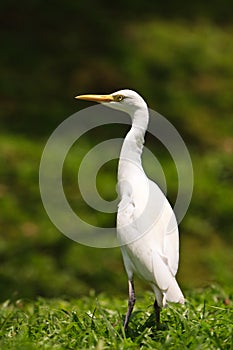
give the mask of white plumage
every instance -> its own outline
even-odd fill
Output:
[[[132,120],[132,126],[125,138],[120,155],[118,171],[118,189],[120,200],[117,216],[117,233],[129,282],[129,298],[128,309],[123,328],[127,328],[130,316],[132,312],[135,301],[135,297],[133,279],[134,273],[151,285],[156,297],[155,308],[157,324],[159,324],[160,314],[160,308],[165,306],[167,301],[173,302],[184,303],[184,298],[175,278],[178,266],[179,254],[179,235],[175,215],[170,205],[165,196],[158,186],[146,176],[141,163],[141,155],[143,148],[144,140],[144,136],[147,129],[149,118],[149,114],[147,106],[144,100],[135,92],[131,90],[121,90],[110,95],[87,95],[77,96],[77,98],[100,102],[112,108],[124,111],[129,114]]]

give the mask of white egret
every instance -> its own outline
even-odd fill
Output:
[[[128,308],[124,323],[124,328],[126,331],[135,302],[135,295],[133,278],[135,273],[151,285],[156,297],[154,304],[157,325],[159,325],[160,319],[160,309],[166,306],[167,301],[184,304],[184,297],[175,278],[178,267],[179,253],[179,236],[178,229],[174,213],[168,201],[163,193],[157,185],[147,177],[143,169],[141,159],[145,133],[147,129],[149,118],[149,114],[147,105],[140,95],[131,90],[121,90],[109,95],[82,95],[75,97],[78,99],[99,102],[109,107],[123,111],[129,114],[132,120],[132,126],[124,140],[120,155],[118,169],[118,189],[120,200],[117,216],[117,234],[123,257],[125,268],[128,276],[129,292]]]

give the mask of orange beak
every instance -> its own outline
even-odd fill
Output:
[[[101,103],[105,102],[109,102],[114,101],[114,97],[111,95],[97,95],[90,94],[86,95],[81,95],[74,97],[77,99],[91,101]]]

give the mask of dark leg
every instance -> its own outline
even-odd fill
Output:
[[[135,301],[136,300],[135,297],[134,285],[133,280],[130,280],[128,281],[129,285],[129,293],[128,308],[124,323],[124,330],[126,330],[129,322],[130,317],[134,307]]]
[[[158,305],[157,301],[155,299],[154,305],[154,309],[155,311],[156,323],[158,329],[160,326],[160,307]]]

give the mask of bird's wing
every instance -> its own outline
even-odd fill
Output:
[[[148,200],[142,206],[142,195],[138,196],[136,194],[137,191],[129,191],[124,194],[118,208],[117,225],[118,239],[121,246],[126,245],[122,251],[123,255],[127,255],[132,263],[131,270],[133,266],[136,272],[147,280],[150,279],[150,273],[165,269],[166,269],[166,276],[175,276],[177,271],[179,255],[178,252],[178,232],[177,225],[173,211],[170,205],[162,191],[154,182],[150,181],[150,194]],[[140,210],[144,205],[144,209],[139,216]],[[161,273],[159,276],[155,276],[156,279],[160,279]],[[164,285],[162,280],[157,284]],[[152,267],[156,263],[157,267]],[[166,285],[168,283],[164,281]]]
[[[167,231],[165,236],[164,249],[164,254],[167,260],[167,263],[174,277],[176,275],[178,267],[179,257],[179,235],[177,226],[175,227],[174,227],[173,231]]]
[[[154,204],[155,210],[155,214],[158,218],[156,220],[151,233],[154,240],[155,249],[159,254],[164,262],[169,268],[174,277],[178,269],[179,253],[179,235],[177,223],[174,213],[167,199],[164,194],[161,190],[155,183],[151,181],[150,185],[150,189],[153,198],[155,202],[160,204]]]

